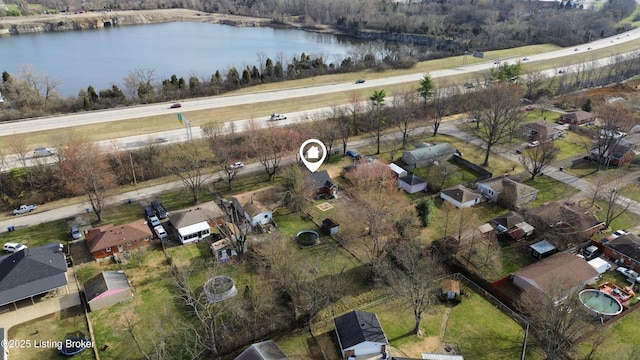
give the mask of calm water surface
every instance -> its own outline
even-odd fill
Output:
[[[76,96],[80,89],[86,89],[90,84],[97,90],[108,88],[114,83],[122,88],[123,80],[135,68],[153,69],[157,81],[168,78],[173,74],[186,80],[192,75],[208,79],[218,70],[224,75],[230,66],[236,66],[240,72],[247,65],[251,66],[258,65],[258,53],[263,53],[275,61],[280,57],[288,61],[304,52],[308,54],[322,54],[326,62],[337,62],[345,57],[354,43],[349,39],[331,35],[310,33],[302,31],[252,27],[236,27],[217,24],[177,22],[160,24],[115,27],[102,30],[55,33],[42,33],[0,37],[0,71],[6,71],[17,77],[21,65],[30,65],[38,72],[44,73],[61,82],[57,89],[64,96]]]

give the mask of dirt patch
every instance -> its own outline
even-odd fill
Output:
[[[430,353],[434,353],[438,351],[440,347],[440,342],[437,336],[428,336],[423,339],[423,341],[409,344],[403,345],[398,349],[407,356],[411,358],[415,358],[417,359],[422,358],[422,353],[425,352]]]

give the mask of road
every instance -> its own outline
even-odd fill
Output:
[[[345,83],[339,83],[271,91],[254,92],[249,94],[221,96],[201,99],[187,100],[182,102],[183,107],[179,109],[169,109],[170,103],[136,106],[102,111],[90,112],[4,123],[0,124],[0,136],[6,136],[15,134],[46,131],[61,128],[126,120],[160,115],[175,114],[179,112],[204,110],[208,109],[300,98],[367,88],[378,88],[402,83],[417,82],[423,77],[425,73],[415,73],[406,75],[368,80],[365,84]],[[582,45],[579,51],[585,51],[589,47],[595,50],[634,40],[640,39],[640,29],[635,29],[616,36],[595,41]],[[491,69],[495,64],[492,60],[483,63],[432,72],[430,76],[435,78],[472,73]],[[573,47],[530,56],[528,62],[532,62],[565,57],[569,57],[576,53]],[[602,65],[613,60],[608,57],[600,60]],[[521,58],[501,59],[507,61],[517,61]],[[549,74],[556,74],[557,70],[549,70]]]

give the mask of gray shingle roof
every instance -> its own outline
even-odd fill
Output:
[[[309,188],[314,190],[319,189],[325,187],[330,188],[334,185],[326,169],[321,171],[309,174],[308,178],[310,182]]]
[[[346,349],[366,341],[381,343],[388,343],[387,339],[381,327],[376,314],[357,310],[334,319],[336,331],[343,349]]]
[[[272,339],[265,341],[253,344],[250,346],[238,356],[234,360],[288,360],[288,358]]]
[[[407,184],[412,185],[422,184],[426,182],[425,180],[412,173],[408,175],[400,178],[399,179],[399,180]]]
[[[61,246],[60,243],[52,243],[41,247],[30,248],[8,255],[0,257],[0,306],[49,291],[59,287],[67,285],[66,273],[67,269],[66,261],[64,253],[60,251]]]
[[[84,289],[87,301],[90,301],[99,295],[109,290],[124,289],[128,289],[130,286],[127,278],[124,272],[112,271],[105,271],[95,276],[84,284]]]

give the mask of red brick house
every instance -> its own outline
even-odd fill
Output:
[[[550,140],[554,140],[563,137],[565,134],[563,127],[556,124],[545,121],[539,121],[541,122],[529,123],[522,125],[522,133],[530,140],[540,141],[542,142]]]
[[[618,237],[613,240],[596,244],[605,255],[620,265],[632,269],[636,271],[640,271],[640,238],[633,234],[629,233]]]
[[[620,144],[616,146],[611,151],[607,151],[604,155],[603,164],[609,166],[622,166],[629,163],[634,160],[635,156],[634,147],[636,146],[632,144]],[[597,148],[594,148],[590,153],[590,158],[595,161],[598,161],[599,157],[599,152]]]
[[[112,255],[131,251],[141,247],[150,245],[153,235],[145,220],[138,220],[127,224],[115,226],[111,224],[88,230],[85,235],[88,249],[96,261],[108,258]]]
[[[597,118],[594,114],[581,110],[570,110],[560,116],[559,121],[565,124],[578,125],[591,124],[595,122]]]

